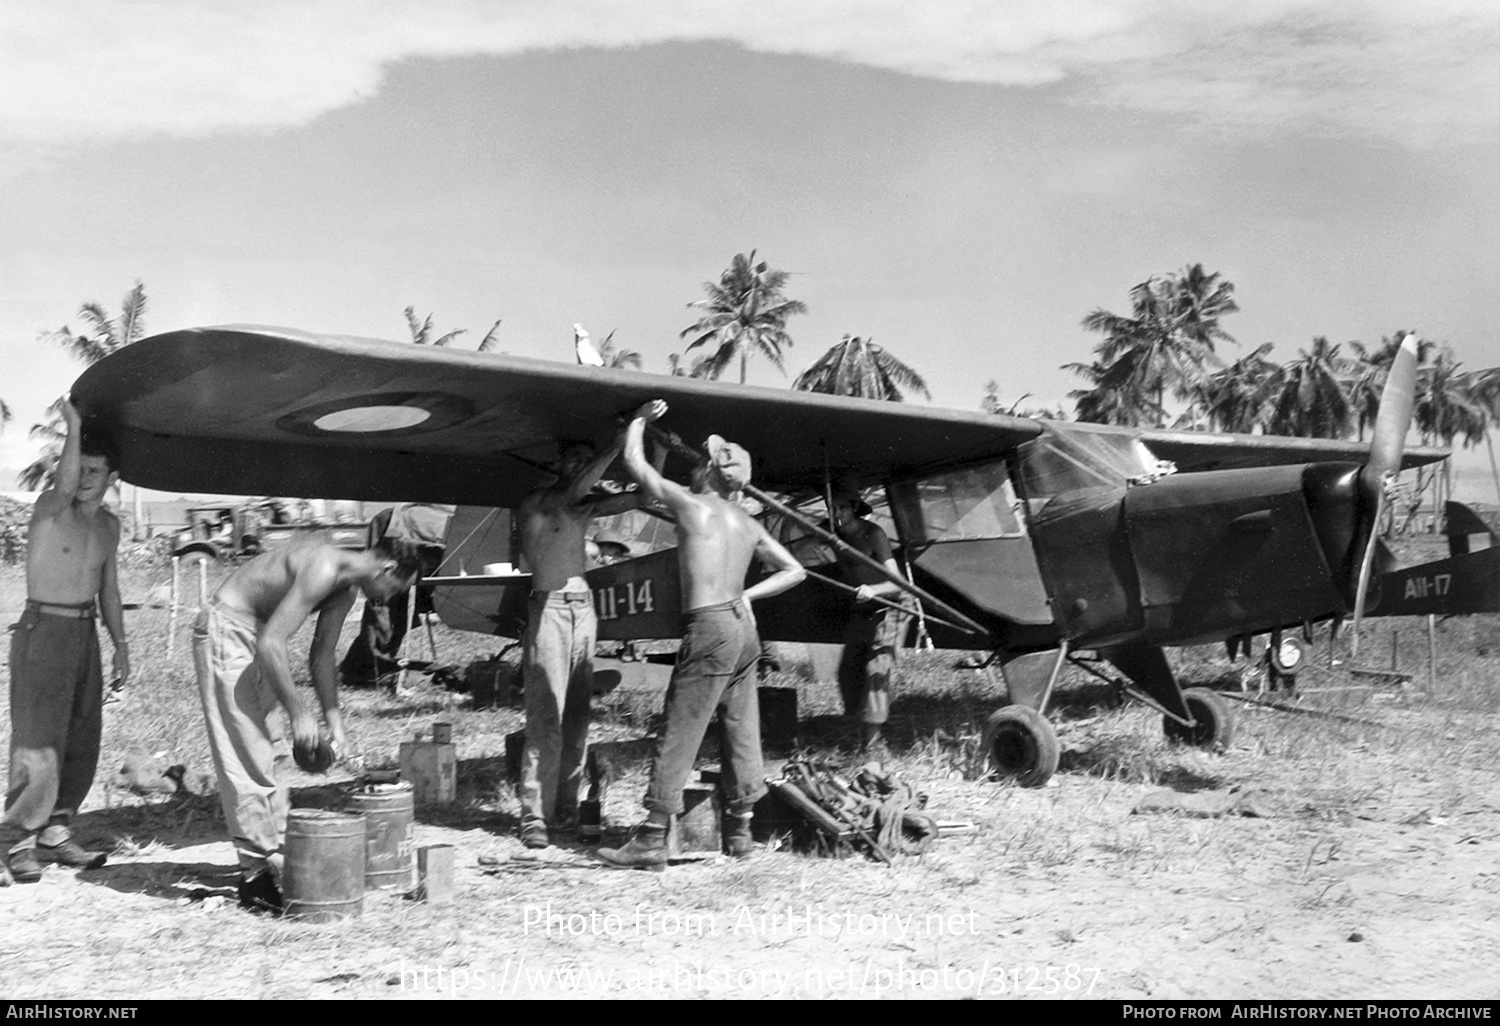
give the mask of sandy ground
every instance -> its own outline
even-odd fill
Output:
[[[10,997],[790,996],[1212,998],[1492,998],[1500,992],[1493,969],[1500,952],[1500,806],[1489,800],[1452,801],[1455,792],[1483,793],[1482,770],[1412,774],[1331,813],[1300,791],[1260,790],[1270,816],[1202,819],[1130,812],[1153,787],[1062,774],[1056,786],[1033,791],[959,781],[924,782],[943,814],[976,818],[981,829],[888,869],[862,858],[826,859],[770,850],[743,864],[720,859],[678,865],[662,876],[599,870],[584,849],[552,849],[531,859],[498,823],[421,824],[418,843],[455,845],[458,899],[443,907],[372,891],[360,920],[311,926],[249,916],[232,906],[232,849],[193,825],[213,818],[201,804],[182,830],[91,874],[52,870],[40,885],[0,891],[0,992]],[[1388,777],[1391,768],[1377,751],[1365,754],[1371,779]]]
[[[234,858],[213,797],[142,799],[102,785],[125,748],[178,745],[201,772],[201,726],[184,653],[145,655],[140,692],[108,717],[102,778],[77,826],[81,838],[114,850],[108,867],[92,872],[50,869],[40,884],[0,889],[0,994],[8,998],[835,997],[1497,999],[1500,991],[1500,792],[1495,702],[1500,619],[1476,633],[1461,664],[1443,667],[1443,702],[1412,691],[1355,710],[1378,727],[1241,709],[1234,744],[1223,755],[1178,749],[1161,740],[1160,717],[1143,709],[1058,711],[1064,766],[1049,787],[1031,790],[966,777],[949,755],[974,739],[952,736],[994,704],[991,695],[898,696],[898,764],[940,817],[972,820],[977,828],[887,868],[859,855],[828,859],[771,846],[744,863],[718,858],[676,865],[663,875],[607,871],[577,845],[529,855],[515,839],[514,797],[503,777],[504,735],[519,723],[516,711],[468,712],[464,696],[427,693],[410,702],[355,700],[355,730],[371,744],[389,745],[438,719],[456,720],[462,802],[420,814],[416,843],[455,846],[457,898],[435,906],[391,892],[368,892],[360,918],[321,926],[246,914],[234,905]],[[1134,813],[1140,800],[1160,791],[1253,794],[1256,817]],[[331,808],[353,784],[348,773],[329,780],[298,776],[294,805]],[[639,792],[628,789],[607,826],[629,825]],[[627,701],[614,708],[615,724],[631,721]],[[805,700],[835,701],[804,682]]]

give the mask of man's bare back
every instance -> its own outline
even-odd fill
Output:
[[[348,561],[344,557],[356,555],[325,544],[303,544],[280,548],[261,554],[244,564],[219,586],[213,597],[219,603],[249,614],[262,623],[269,621],[300,579],[313,608],[317,608],[342,591],[353,600],[352,582],[339,583],[341,565]]]
[[[639,408],[626,431],[625,463],[645,494],[666,504],[676,517],[679,573],[684,613],[743,599],[746,603],[787,590],[804,580],[805,570],[788,551],[738,506],[739,488],[711,466],[696,469],[691,490],[663,477],[645,458],[643,436],[645,424],[659,419],[666,411],[666,404],[659,400]],[[743,584],[752,558],[758,554],[774,572],[747,590]]]
[[[239,568],[217,589],[213,601],[252,616],[263,625],[258,633],[256,657],[290,716],[294,741],[300,748],[317,747],[317,721],[295,695],[288,641],[312,613],[319,614],[308,658],[312,681],[337,751],[346,743],[338,706],[335,653],[339,633],[360,589],[370,601],[384,601],[412,584],[416,573],[402,571],[375,550],[347,551],[327,543],[306,543],[264,553]]]
[[[738,505],[711,493],[689,493],[687,499],[672,507],[677,515],[678,563],[685,612],[738,600],[744,593],[743,582],[764,531]]]

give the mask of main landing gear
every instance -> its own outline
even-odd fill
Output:
[[[982,768],[987,775],[1009,778],[1026,787],[1044,786],[1059,767],[1060,748],[1055,731],[1044,714],[1062,665],[1067,662],[1117,687],[1122,695],[1154,708],[1163,715],[1163,729],[1167,739],[1211,750],[1224,750],[1232,741],[1234,725],[1230,708],[1216,692],[1205,688],[1180,689],[1161,648],[1140,641],[1101,649],[1094,658],[1071,654],[1066,647],[1009,657],[1000,652],[981,665],[984,669],[999,661],[1011,703],[994,712],[987,721],[981,739]],[[1123,674],[1123,680],[1095,668],[1106,661]]]

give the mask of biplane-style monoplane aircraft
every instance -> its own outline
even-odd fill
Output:
[[[1127,694],[1161,711],[1168,735],[1208,746],[1225,740],[1230,724],[1226,706],[1212,690],[1179,687],[1163,647],[1273,635],[1358,612],[1389,474],[1444,457],[1436,450],[1404,451],[1416,364],[1413,338],[1391,370],[1372,444],[1106,427],[922,407],[270,328],[220,327],[175,331],[136,342],[87,369],[73,388],[74,400],[115,432],[125,481],[155,489],[427,501],[510,509],[547,478],[559,438],[604,442],[617,431],[620,417],[652,398],[667,400],[671,448],[685,454],[713,431],[741,443],[754,455],[757,496],[802,534],[819,531],[793,508],[839,479],[882,489],[932,639],[938,646],[988,652],[1005,677],[1010,702],[990,718],[987,747],[993,765],[1034,785],[1057,768],[1057,739],[1044,714],[1064,663],[1114,667]],[[657,552],[592,571],[604,638],[675,637],[677,581],[673,553]],[[838,642],[849,605],[845,592],[811,581],[756,608],[763,636],[771,641]],[[686,476],[682,455],[666,463],[668,475]]]

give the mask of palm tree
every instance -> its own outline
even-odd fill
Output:
[[[483,338],[477,348],[476,352],[490,352],[498,343],[498,329],[502,323],[502,319],[497,319]]]
[[[1033,394],[1029,392],[1024,393],[1008,407],[1004,406],[999,397],[999,384],[997,380],[991,380],[985,384],[985,393],[980,402],[980,411],[989,414],[1021,417],[1036,420],[1067,421],[1066,412],[1060,403],[1052,407],[1024,407],[1020,405]]]
[[[766,262],[755,263],[755,250],[748,255],[737,254],[718,282],[703,284],[708,298],[688,304],[709,311],[699,321],[680,332],[680,338],[690,339],[685,354],[701,346],[713,348],[694,369],[693,376],[717,379],[737,358],[740,366],[740,382],[745,382],[748,357],[752,353],[760,354],[785,373],[782,350],[792,345],[792,339],[785,329],[787,318],[806,311],[805,303],[785,298],[783,291],[789,276],[787,272],[769,268]]]
[[[1461,364],[1449,346],[1443,345],[1434,360],[1419,370],[1412,417],[1424,443],[1440,442],[1447,448],[1461,435],[1465,447],[1476,444],[1486,437],[1490,422],[1488,405],[1481,394],[1475,395],[1475,377],[1460,371]],[[1442,492],[1434,496],[1434,509],[1440,509],[1443,501],[1451,496],[1451,461],[1443,461],[1441,472],[1432,476],[1431,483]]]
[[[12,412],[3,399],[0,399],[0,431],[12,418]]]
[[[1196,425],[1201,416],[1208,430],[1235,433],[1249,433],[1265,425],[1270,390],[1276,379],[1278,367],[1265,358],[1274,345],[1268,342],[1223,369],[1199,378],[1188,386],[1189,411],[1174,427]]]
[[[1419,370],[1413,409],[1413,420],[1426,444],[1437,442],[1449,447],[1462,434],[1466,445],[1478,443],[1488,426],[1488,408],[1482,398],[1474,394],[1472,376],[1460,372],[1461,364],[1449,346],[1443,346],[1434,360]]]
[[[1354,415],[1344,384],[1350,373],[1349,362],[1339,357],[1339,347],[1320,335],[1314,338],[1311,350],[1299,350],[1301,357],[1280,368],[1270,383],[1270,408],[1265,427],[1269,434],[1325,438],[1340,438],[1345,436],[1353,425]]]
[[[457,329],[435,338],[433,336],[433,319],[431,314],[421,321],[417,319],[414,306],[409,306],[403,310],[407,323],[413,344],[444,347],[461,335],[466,333],[467,329]],[[490,352],[498,343],[498,329],[502,322],[501,318],[496,320],[477,347],[476,352]]]
[[[845,334],[842,339],[797,378],[792,387],[798,390],[898,402],[904,401],[904,392],[911,391],[930,399],[930,392],[920,374],[873,341]]]
[[[433,319],[430,313],[423,322],[417,319],[414,306],[408,306],[403,310],[411,335],[411,339],[414,344],[441,347],[445,346],[467,330],[457,329],[436,338],[433,337]]]
[[[48,420],[42,423],[34,424],[28,432],[28,437],[41,443],[41,449],[36,458],[18,474],[18,485],[25,491],[42,491],[51,486],[66,438],[61,412],[61,399],[57,399],[47,408]]]
[[[1131,289],[1132,314],[1124,317],[1098,308],[1082,319],[1083,328],[1105,335],[1095,351],[1100,360],[1093,367],[1078,370],[1087,377],[1094,368],[1099,372],[1093,379],[1097,388],[1106,377],[1110,387],[1126,389],[1129,409],[1117,408],[1113,413],[1135,423],[1148,415],[1160,426],[1165,417],[1165,397],[1169,388],[1179,397],[1185,397],[1192,382],[1202,374],[1204,366],[1215,359],[1215,343],[1235,340],[1219,326],[1220,318],[1239,309],[1232,297],[1234,286],[1195,264],[1179,273],[1151,278]],[[1114,408],[1117,404],[1106,402],[1099,405]],[[1117,367],[1129,354],[1128,363]]]
[[[1137,371],[1137,365],[1145,357],[1140,351],[1126,351],[1110,363],[1097,360],[1090,364],[1072,363],[1063,365],[1063,369],[1070,370],[1086,379],[1092,387],[1070,391],[1067,397],[1075,402],[1074,418],[1081,422],[1110,424],[1135,427],[1148,422],[1159,424],[1165,413],[1144,386],[1149,377]]]
[[[1500,467],[1497,463],[1491,434],[1500,417],[1500,367],[1471,372],[1468,376],[1468,391],[1471,398],[1483,408],[1487,417],[1484,438],[1498,498],[1500,498]]]
[[[40,334],[39,340],[60,345],[88,364],[94,364],[144,336],[144,319],[147,303],[143,283],[137,281],[133,289],[123,297],[120,316],[112,319],[99,303],[93,302],[83,303],[78,313],[85,323],[84,330],[76,333],[68,326]],[[51,486],[65,436],[59,403],[55,402],[48,408],[49,420],[32,427],[28,437],[43,440],[43,448],[35,461],[21,472],[20,481],[23,488],[36,491]],[[140,490],[135,488],[133,540],[140,540],[143,526]]]
[[[601,342],[599,349],[605,368],[642,370],[642,357],[639,352],[618,346],[613,341],[614,329]]]
[[[1413,332],[1398,330],[1394,335],[1382,337],[1381,343],[1370,351],[1358,341],[1349,342],[1350,347],[1356,354],[1354,363],[1349,367],[1352,374],[1347,389],[1352,410],[1355,416],[1358,440],[1363,441],[1366,428],[1374,425],[1387,374],[1405,337]],[[1424,340],[1418,342],[1418,362],[1425,362],[1435,344]]]
[[[123,297],[120,317],[111,319],[99,303],[85,303],[80,308],[79,314],[86,323],[86,331],[75,333],[66,325],[54,331],[41,333],[40,340],[61,345],[88,364],[93,364],[123,347],[139,340],[144,334],[144,316],[147,304],[143,284],[138,281],[133,289]]]

